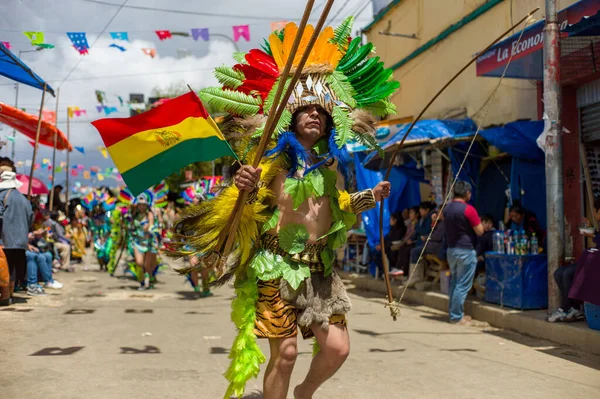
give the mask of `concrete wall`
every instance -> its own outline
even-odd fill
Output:
[[[416,116],[424,106],[447,81],[456,72],[476,53],[484,48],[496,37],[511,26],[511,21],[516,21],[537,6],[542,8],[534,17],[539,21],[543,16],[543,0],[505,0],[414,59],[396,70],[394,76],[401,83],[401,87],[392,99],[398,109],[398,116]],[[457,22],[487,1],[484,0],[403,0],[366,32],[369,40],[375,44],[378,54],[388,67],[401,60],[449,26]],[[482,116],[484,107],[498,82],[498,78],[477,77],[474,64],[459,77],[430,108],[424,118],[442,118],[455,111],[466,108],[466,115],[477,120]],[[537,83],[525,80],[505,79],[487,116],[484,125],[505,123],[524,118],[537,119],[538,113]],[[377,31],[386,30],[391,20],[390,32],[418,35],[418,40],[381,35]],[[573,4],[576,0],[559,1],[561,9]]]

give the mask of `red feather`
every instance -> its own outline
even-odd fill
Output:
[[[249,65],[250,65],[258,69],[276,79],[279,77],[279,71],[277,65],[272,57],[267,54],[263,51],[258,49],[252,49],[247,53],[245,57]]]

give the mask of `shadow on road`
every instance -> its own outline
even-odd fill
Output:
[[[258,391],[244,395],[242,398],[243,399],[262,399],[264,398],[262,392]]]
[[[595,355],[577,351],[569,347],[545,340],[527,336],[512,331],[502,330],[498,330],[496,331],[484,331],[484,333],[492,335],[530,347],[540,352],[582,365],[596,370],[600,370],[600,357]]]
[[[407,350],[404,348],[398,349],[394,349],[388,350],[377,348],[373,348],[369,349],[369,352],[374,353],[391,353],[404,352]]]
[[[406,334],[429,335],[477,335],[481,333],[477,332],[457,331],[456,332],[440,331],[403,331],[381,332],[377,332],[369,330],[354,329],[355,332],[362,335],[367,335],[373,337],[383,336],[387,335]]]

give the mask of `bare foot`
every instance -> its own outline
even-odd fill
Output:
[[[300,385],[299,385],[294,388],[294,399],[311,399],[313,398],[308,398],[301,395],[300,392]]]

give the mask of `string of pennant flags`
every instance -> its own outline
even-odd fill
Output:
[[[83,177],[83,179],[88,180],[95,179],[99,181],[103,181],[107,178],[111,178],[121,182],[122,180],[121,176],[117,168],[108,167],[103,169],[97,166],[92,166],[88,168],[81,164],[69,166],[69,174],[73,177]],[[48,171],[48,179],[52,180],[52,170],[56,173],[67,172],[67,165],[65,161],[61,162],[57,165],[53,165],[50,159],[44,158],[42,162],[33,164],[34,170],[43,171]],[[29,160],[15,162],[17,167],[31,167],[33,161]]]
[[[154,31],[160,41],[171,40],[174,36],[185,37],[190,37],[195,41],[209,41],[211,37],[209,28],[193,28],[186,31],[160,30]],[[90,48],[87,38],[86,32],[65,32],[75,50],[76,50],[82,55],[88,55]],[[130,42],[129,32],[125,31],[119,32],[109,32],[110,38],[115,41],[108,46],[120,52],[128,51],[125,43]],[[45,34],[41,31],[24,31],[23,33],[29,40],[32,46],[40,48],[49,49],[54,48],[54,45],[45,42]],[[250,25],[236,25],[232,27],[232,40],[237,43],[242,39],[249,42],[251,38]],[[270,23],[271,31],[281,30],[287,23],[287,21],[279,21]],[[154,48],[141,48],[142,52],[146,55],[155,58],[158,51]],[[2,44],[9,49],[12,47],[10,42],[2,40]]]

